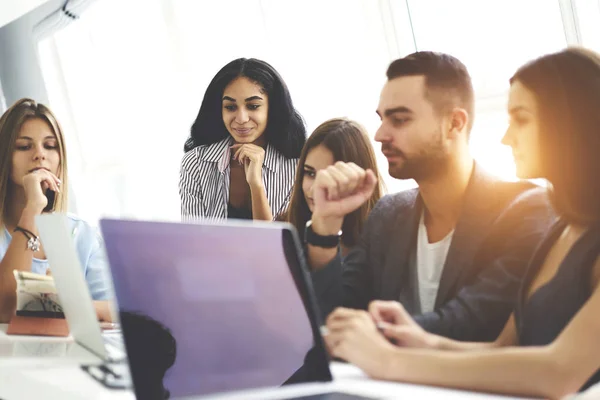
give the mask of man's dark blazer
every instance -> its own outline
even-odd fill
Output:
[[[423,204],[417,188],[383,197],[372,210],[361,236],[360,242],[342,261],[340,254],[325,267],[312,273],[313,284],[324,318],[337,306],[366,309],[370,301],[377,299],[400,301],[417,322],[428,331],[458,340],[471,341],[491,341],[496,339],[514,308],[519,287],[529,260],[555,218],[546,190],[526,181],[504,182],[487,174],[476,163],[465,194],[461,213],[456,226],[444,266],[433,312],[421,314],[416,265],[410,260],[416,249],[416,240]]]

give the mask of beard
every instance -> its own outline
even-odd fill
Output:
[[[447,170],[450,162],[450,158],[445,149],[442,142],[441,135],[437,135],[432,143],[427,144],[418,152],[412,155],[407,155],[401,151],[385,145],[381,149],[387,153],[391,153],[398,156],[401,161],[395,162],[393,161],[389,163],[389,174],[396,179],[413,179],[418,182],[432,179],[444,174]]]

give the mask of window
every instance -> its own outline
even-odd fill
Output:
[[[71,170],[79,214],[94,222],[103,215],[126,217],[179,219],[178,173],[184,140],[187,134],[187,121],[191,116],[182,113],[183,100],[177,77],[181,73],[177,68],[160,1],[130,0],[125,2],[107,0],[94,4],[79,20],[39,44],[42,66],[48,86],[51,105],[64,125],[71,156],[69,161],[76,165]]]
[[[580,36],[581,44],[597,52],[600,52],[600,0],[576,0],[572,2],[575,13],[577,24]]]
[[[508,80],[519,65],[542,54],[564,48],[567,43],[560,6],[576,4],[581,37],[599,51],[597,20],[600,15],[597,2],[578,0],[510,0],[498,1],[462,0],[309,0],[302,2],[274,0],[231,0],[225,3],[182,0],[105,0],[92,4],[82,18],[39,44],[41,62],[52,106],[65,127],[78,212],[92,222],[103,216],[179,220],[178,177],[184,142],[201,103],[206,87],[219,68],[237,57],[254,57],[266,60],[280,72],[289,87],[295,104],[307,122],[309,132],[326,119],[344,116],[360,121],[373,136],[380,123],[375,111],[389,62],[416,49],[441,51],[455,55],[465,63],[473,76],[477,106],[471,141],[472,154],[489,171],[506,179],[516,178],[510,150],[499,143],[508,123],[505,110]],[[415,184],[390,178],[378,143],[374,143],[381,171],[391,193]]]
[[[558,1],[538,0],[511,0],[497,1],[455,0],[450,2],[442,0],[407,0],[408,10],[412,24],[414,41],[417,50],[428,50],[439,51],[454,55],[466,65],[472,77],[476,98],[475,122],[471,136],[471,148],[473,156],[488,171],[505,179],[515,179],[515,168],[510,149],[499,143],[507,127],[506,104],[510,78],[522,64],[543,54],[560,50],[567,45]]]

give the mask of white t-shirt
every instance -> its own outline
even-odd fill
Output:
[[[454,231],[453,229],[443,240],[433,243],[429,243],[427,231],[424,221],[424,213],[422,213],[418,230],[416,262],[418,274],[419,295],[421,306],[421,313],[424,313],[433,311],[435,303],[443,269]]]

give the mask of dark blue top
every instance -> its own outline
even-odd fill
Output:
[[[253,211],[243,208],[237,208],[231,205],[231,203],[228,203],[227,218],[230,219],[253,219],[252,212]]]
[[[527,298],[528,290],[542,265],[549,251],[567,225],[564,221],[560,220],[552,228],[536,252],[530,263],[521,288],[515,314],[515,321],[518,334],[519,346],[543,346],[553,342],[587,301],[592,293],[590,284],[592,276],[592,270],[600,251],[600,227],[591,228],[578,239],[563,260],[553,278]],[[600,381],[600,370],[597,370],[580,390],[584,389]]]

